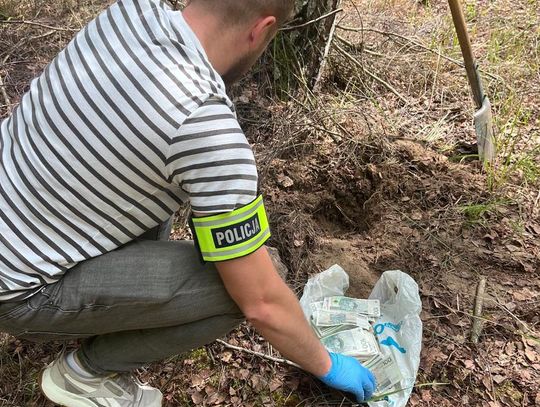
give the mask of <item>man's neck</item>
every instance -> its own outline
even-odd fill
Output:
[[[227,37],[230,33],[220,28],[220,24],[209,15],[202,13],[201,10],[194,7],[187,7],[182,13],[185,20],[200,42],[204,49],[210,62],[216,71],[221,75],[228,71],[232,65],[234,60],[234,50],[228,45],[236,42],[232,39]]]

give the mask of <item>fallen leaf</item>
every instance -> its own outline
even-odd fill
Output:
[[[535,362],[538,360],[538,353],[532,349],[528,347],[525,350],[525,354],[528,359],[532,362],[534,363]]]
[[[421,394],[422,400],[426,402],[430,402],[432,400],[431,391],[429,390],[421,390]]]
[[[527,381],[528,381],[532,380],[531,371],[527,369],[521,369],[519,373],[520,376],[522,380]]]
[[[470,360],[464,360],[463,362],[465,367],[470,370],[474,369],[475,364],[474,361]]]
[[[240,378],[244,379],[244,380],[248,378],[250,374],[250,371],[247,369],[241,369],[239,372],[239,374]]]
[[[412,394],[410,399],[409,401],[409,405],[414,406],[418,405],[420,404],[420,400],[418,395],[416,394]]]
[[[223,352],[220,358],[223,362],[227,363],[231,360],[232,356],[232,352],[225,351],[227,352]]]
[[[260,390],[262,382],[263,382],[262,377],[259,375],[253,375],[251,378],[251,383],[252,387],[256,390]]]
[[[513,298],[518,301],[525,301],[529,299],[525,293],[518,291],[514,291],[512,294]]]
[[[540,225],[532,223],[525,228],[527,229],[532,233],[537,234],[535,235],[540,235]]]
[[[501,384],[505,379],[505,377],[501,375],[494,375],[493,377],[493,381],[498,384]]]
[[[191,380],[192,385],[190,386],[193,387],[200,387],[204,384],[205,380],[200,376],[193,376]]]
[[[418,212],[415,212],[410,216],[412,220],[417,221],[423,220],[421,219],[423,218],[422,213]]]
[[[197,405],[199,405],[203,403],[204,398],[200,392],[196,392],[191,395],[192,401]]]
[[[516,304],[512,302],[509,302],[505,304],[505,307],[511,312],[513,312],[517,307],[517,305]]]
[[[517,252],[521,250],[521,248],[517,246],[509,244],[505,245],[505,246],[508,251],[513,252],[511,253]]]
[[[282,186],[286,188],[288,188],[294,185],[294,181],[289,177],[284,175],[279,175],[278,178],[278,183]]]
[[[281,380],[275,378],[271,380],[269,386],[270,391],[273,392],[281,387],[282,387],[283,384]]]
[[[482,378],[482,382],[488,391],[487,395],[491,397],[492,386],[491,377],[487,376],[485,376]]]

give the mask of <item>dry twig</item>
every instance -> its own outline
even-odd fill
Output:
[[[409,104],[408,100],[395,89],[392,85],[368,70],[353,56],[345,50],[338,45],[336,43],[335,46],[341,54],[347,58],[356,65],[364,72],[373,79],[385,86],[387,88],[406,104]]]
[[[277,358],[263,353],[232,345],[222,340],[218,339],[215,341],[230,349],[246,353],[260,357],[264,359],[279,363],[285,364],[291,366],[302,369],[299,365],[293,362],[286,359]]]
[[[291,26],[287,26],[280,29],[280,31],[289,31],[305,27],[320,21],[324,19],[332,16],[343,11],[342,7],[337,9],[332,11],[317,18],[304,23],[299,25]]]
[[[482,311],[484,299],[484,295],[486,284],[486,279],[482,278],[478,284],[476,293],[474,313],[472,329],[471,330],[471,342],[477,344],[479,339],[483,325],[483,321],[481,318]]]
[[[396,37],[408,42],[417,47],[425,50],[439,56],[439,57],[459,66],[464,68],[464,63],[460,61],[448,56],[441,53],[441,52],[428,47],[413,39],[403,35],[387,31],[384,31],[372,28],[365,28],[351,27],[339,25],[336,27],[344,31],[361,32],[371,32],[375,33],[389,37]],[[480,72],[484,73],[484,74],[493,79],[504,83],[504,79],[500,77],[485,71],[480,68]]]
[[[25,20],[1,20],[0,24],[23,24],[30,25],[57,31],[74,32],[78,32],[79,30],[80,29],[76,29],[57,27],[51,26],[41,23],[33,21]]]
[[[7,93],[3,79],[1,75],[0,76],[0,92],[1,92],[4,99],[6,105],[9,106],[11,105],[11,101],[8,94]]]
[[[316,91],[318,88],[326,67],[327,60],[331,47],[334,37],[335,32],[337,25],[337,17],[338,16],[334,15],[332,25],[324,51],[322,59],[320,64],[319,69],[314,82],[313,90]],[[336,8],[338,9],[341,4],[341,0],[336,0]]]

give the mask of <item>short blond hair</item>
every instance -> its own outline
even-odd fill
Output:
[[[276,16],[279,25],[283,25],[292,15],[294,8],[295,0],[188,0],[187,5],[198,5],[203,6],[209,10],[217,13],[229,22],[234,23],[241,23],[260,16]]]

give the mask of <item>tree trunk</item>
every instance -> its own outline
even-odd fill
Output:
[[[310,24],[296,32],[295,44],[298,54],[302,56],[305,77],[308,81],[308,85],[312,87],[318,75],[324,58],[325,49],[330,36],[336,16],[336,14],[318,21]],[[297,18],[304,23],[312,21],[337,9],[341,0],[297,0]]]
[[[296,0],[296,11],[293,20],[282,30],[278,34],[261,61],[255,77],[259,84],[261,90],[266,88],[267,92],[286,98],[290,93],[301,87],[312,89],[316,79],[319,75],[325,54],[325,50],[336,15],[314,21],[336,9],[342,0]]]

